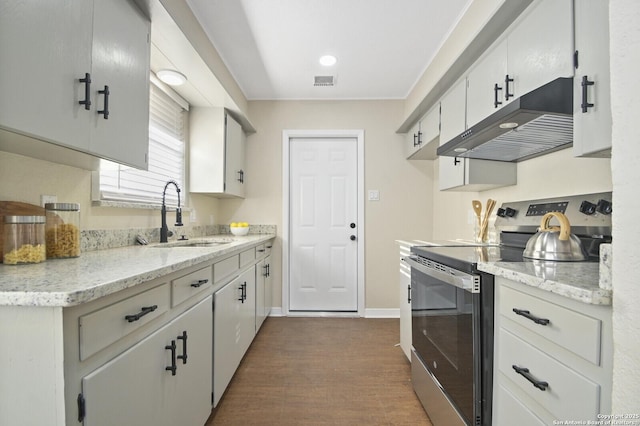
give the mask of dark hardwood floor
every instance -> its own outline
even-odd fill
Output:
[[[266,320],[244,358],[222,399],[209,419],[207,425],[423,425],[432,425],[413,391],[410,379],[410,365],[399,346],[399,319],[394,319],[270,317]]]

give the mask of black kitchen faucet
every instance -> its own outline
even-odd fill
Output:
[[[172,184],[175,186],[177,192],[178,198],[178,205],[176,211],[176,221],[175,226],[183,226],[182,219],[182,213],[180,205],[180,193],[181,191],[176,181],[171,180],[166,183],[163,192],[161,216],[160,242],[164,243],[168,242],[168,237],[170,232],[168,229],[166,218],[166,214],[167,212],[165,202],[166,191],[169,185]]]

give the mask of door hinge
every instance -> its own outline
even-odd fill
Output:
[[[85,400],[82,394],[83,393],[79,393],[77,398],[78,412],[78,422],[83,422],[86,413]]]

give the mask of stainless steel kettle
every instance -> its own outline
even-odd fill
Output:
[[[522,257],[540,260],[563,261],[582,261],[586,260],[588,256],[579,238],[570,232],[571,228],[568,218],[562,213],[558,212],[549,212],[543,216],[540,227],[537,233],[528,240]],[[560,227],[554,226],[550,228],[549,223],[553,217],[557,218],[560,223]]]

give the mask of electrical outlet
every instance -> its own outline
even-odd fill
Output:
[[[41,206],[43,207],[48,203],[57,203],[57,196],[55,195],[41,195]]]

